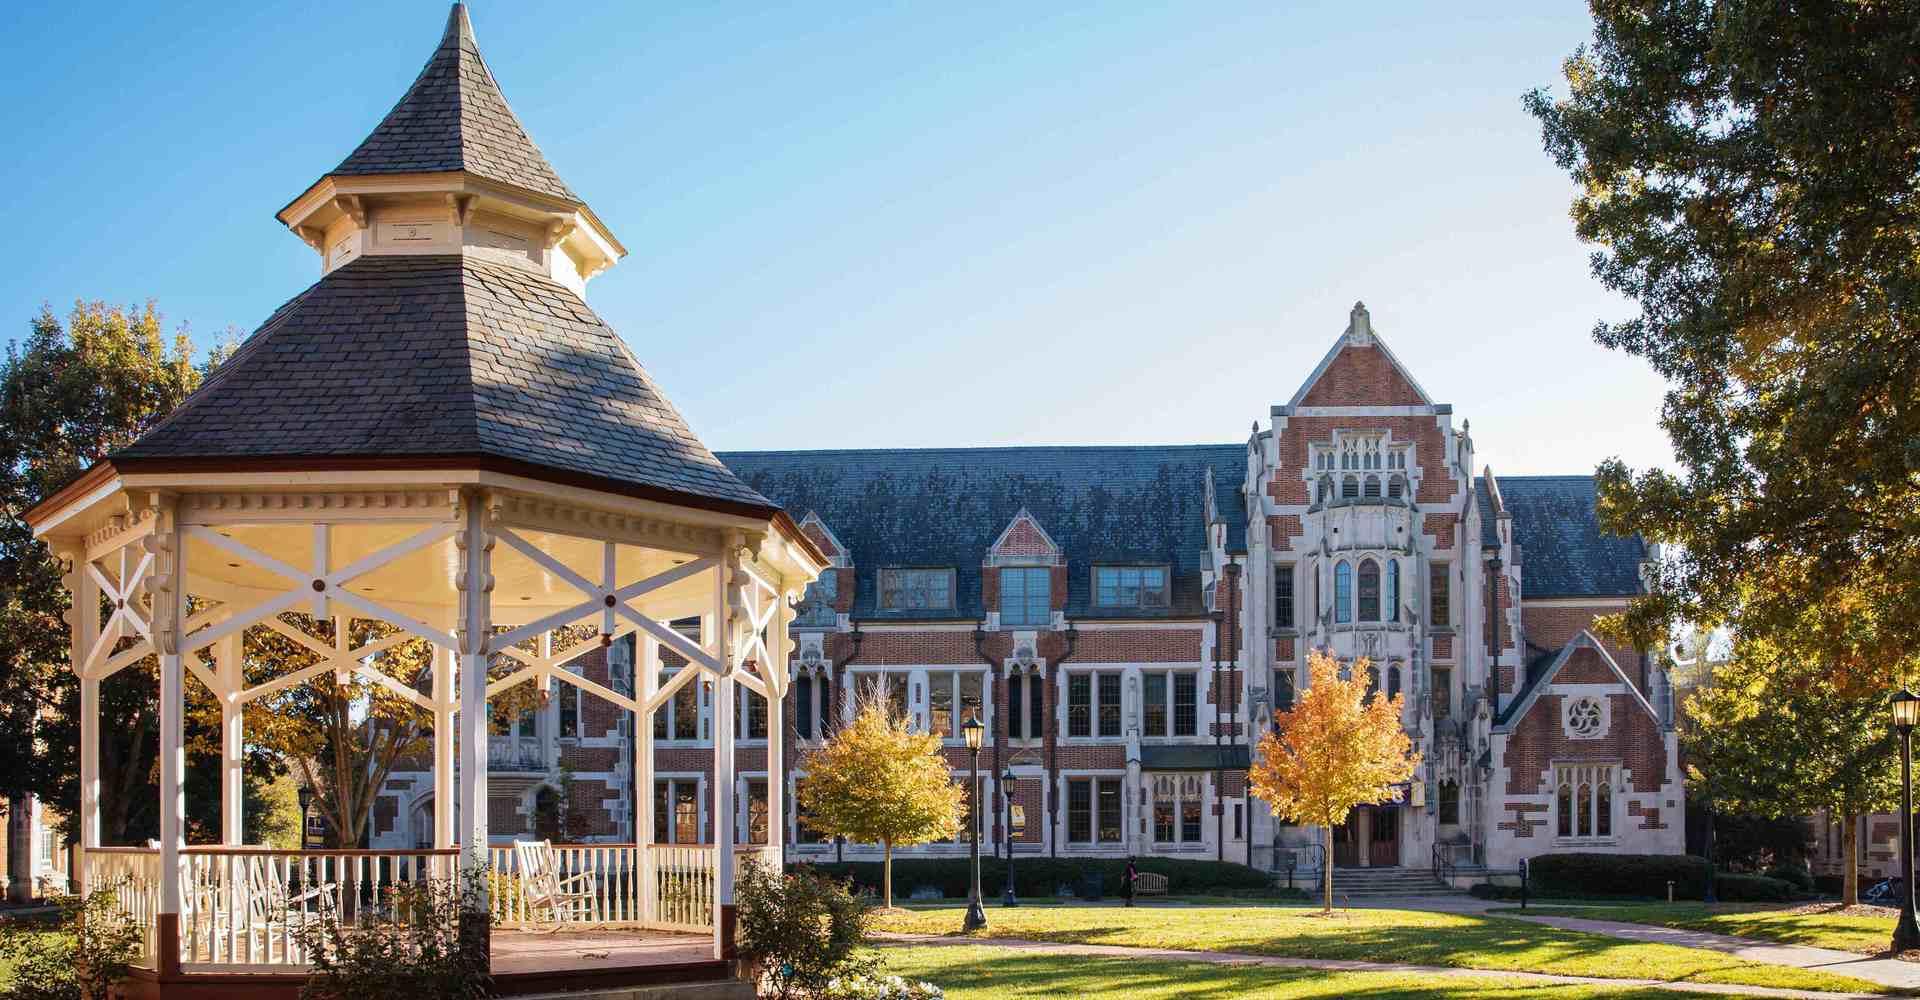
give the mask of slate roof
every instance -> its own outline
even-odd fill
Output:
[[[1592,476],[1497,476],[1498,487],[1507,511],[1513,515],[1513,539],[1520,547],[1524,597],[1627,596],[1640,593],[1639,565],[1646,558],[1647,546],[1639,536],[1617,536],[1602,531],[1597,514],[1597,487]],[[1485,535],[1492,536],[1492,519],[1483,477],[1477,479]]]
[[[1068,569],[1068,617],[1189,617],[1205,613],[1199,576],[1206,545],[1204,517],[1205,469],[1235,486],[1245,478],[1246,446],[1231,445],[735,452],[719,455],[743,480],[799,518],[814,511],[850,550],[858,579],[853,616],[867,621],[892,618],[976,620],[982,617],[981,567],[989,548],[1023,505],[1064,551]],[[1167,563],[1172,569],[1171,608],[1127,613],[1092,606],[1091,569],[1095,563]],[[899,566],[953,567],[956,572],[956,608],[946,612],[878,612],[876,570]],[[1245,519],[1238,506],[1228,508],[1230,522]]]
[[[166,459],[399,458],[483,456],[768,513],[772,505],[721,464],[696,436],[621,340],[575,293],[542,274],[469,256],[374,256],[341,266],[284,305],[164,421],[112,458],[116,463]]]
[[[582,200],[561,180],[513,113],[479,51],[464,4],[454,4],[439,45],[412,85],[367,138],[331,172],[333,176],[464,170],[476,176],[577,203]]]

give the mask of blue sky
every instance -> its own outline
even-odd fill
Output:
[[[1583,5],[1557,0],[1476,12],[1429,4],[795,5],[547,5],[480,0],[470,8],[482,49],[514,108],[557,169],[624,241],[631,255],[589,287],[589,301],[627,340],[715,449],[1235,441],[1298,388],[1363,298],[1381,335],[1435,398],[1472,423],[1480,457],[1504,473],[1585,472],[1610,454],[1640,465],[1670,460],[1656,417],[1662,387],[1640,362],[1592,343],[1593,322],[1632,311],[1596,285],[1566,215],[1572,184],[1544,155],[1521,93],[1559,81],[1558,65],[1590,32]],[[152,299],[205,344],[229,326],[249,330],[318,275],[318,259],[271,216],[359,142],[410,83],[439,38],[443,2],[328,4],[12,4],[0,13],[0,129],[13,147],[0,164],[11,237],[0,248],[0,331],[16,337],[43,302]]]

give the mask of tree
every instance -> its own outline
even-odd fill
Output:
[[[959,831],[968,797],[964,783],[954,780],[942,754],[939,734],[913,732],[908,723],[883,697],[864,697],[855,718],[803,758],[806,776],[795,791],[810,827],[828,836],[843,836],[854,842],[879,842],[883,848],[883,903],[891,909],[893,901],[892,864],[894,847],[951,838]]]
[[[0,370],[0,797],[34,795],[72,817],[78,808],[78,781],[70,766],[78,757],[78,683],[68,665],[70,650],[65,614],[71,605],[52,554],[34,538],[21,515],[116,449],[132,443],[198,385],[205,369],[194,364],[192,346],[184,330],[166,339],[156,306],[128,307],[78,302],[64,324],[47,309],[34,319],[23,342],[9,347]],[[132,794],[145,789],[157,752],[157,686],[148,666],[134,666],[102,685],[102,775],[122,784],[103,795],[103,839],[110,844],[150,834],[155,797]]]
[[[1819,810],[1842,820],[1844,904],[1857,903],[1856,816],[1897,808],[1899,788],[1890,713],[1885,697],[1877,692],[1855,693],[1831,683],[1821,666],[1759,640],[1742,640],[1729,661],[1715,665],[1713,682],[1687,699],[1685,733],[1691,798],[1710,796],[1716,807],[1777,818],[1800,817]]]
[[[1331,845],[1332,829],[1345,822],[1355,806],[1400,800],[1399,784],[1409,780],[1421,761],[1401,723],[1403,697],[1369,693],[1369,663],[1364,657],[1345,670],[1330,656],[1318,650],[1309,653],[1309,686],[1297,698],[1293,710],[1276,712],[1276,729],[1263,736],[1249,777],[1254,793],[1290,824],[1322,826]],[[1330,857],[1324,864],[1324,912],[1332,910],[1332,866]]]
[[[1535,90],[1525,104],[1542,125],[1546,149],[1579,185],[1571,213],[1577,236],[1595,246],[1591,270],[1606,287],[1636,301],[1638,316],[1595,327],[1599,343],[1642,357],[1669,383],[1661,418],[1681,471],[1633,470],[1615,458],[1600,466],[1601,514],[1610,529],[1677,545],[1623,626],[1644,647],[1659,645],[1676,622],[1730,626],[1743,636],[1817,659],[1833,684],[1880,692],[1913,673],[1920,644],[1920,617],[1908,613],[1920,597],[1920,186],[1920,5],[1910,2],[1806,5],[1724,0],[1668,4],[1591,0],[1596,38],[1565,61],[1566,97]],[[1801,610],[1810,603],[1823,609],[1812,630]]]

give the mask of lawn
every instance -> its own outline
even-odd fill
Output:
[[[1559,985],[1491,978],[1444,978],[1396,973],[1343,973],[1217,965],[1205,963],[1047,955],[988,946],[885,948],[886,971],[943,986],[951,1000],[1008,1000],[1070,996],[1080,1000],[1218,1000],[1243,997],[1261,1000],[1325,1000],[1360,997],[1366,1000],[1469,1000],[1486,996],[1533,1000],[1674,1000],[1701,995],[1657,988]]]
[[[1168,907],[1068,906],[1043,908],[991,909],[983,937],[1259,954],[1291,957],[1404,963],[1508,971],[1524,971],[1607,978],[1638,978],[1833,991],[1886,992],[1882,987],[1851,977],[1747,961],[1714,952],[1660,944],[1639,943],[1497,917],[1401,910],[1355,909],[1323,917],[1316,908],[1268,906]],[[957,934],[963,910],[953,906],[880,916],[876,930],[912,933]]]
[[[1570,908],[1533,906],[1527,911],[1532,914],[1612,920],[1718,933],[1768,942],[1811,946],[1871,955],[1887,952],[1895,921],[1894,910],[1885,910],[1885,916],[1844,913],[1838,904],[1790,907],[1782,904],[1731,903],[1707,904],[1695,902],[1631,904]],[[1507,908],[1494,913],[1518,912]]]

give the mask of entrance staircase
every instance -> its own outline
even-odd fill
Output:
[[[1335,868],[1333,876],[1335,900],[1345,897],[1356,899],[1375,897],[1405,896],[1456,895],[1461,891],[1437,880],[1431,869],[1395,867],[1363,868]]]

